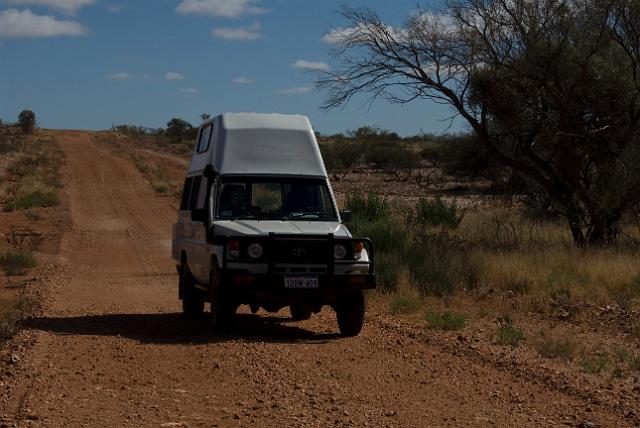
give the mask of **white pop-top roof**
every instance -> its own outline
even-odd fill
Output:
[[[198,153],[198,142],[196,145],[189,169],[189,174],[197,174],[210,164],[221,174],[263,174],[296,175],[323,177],[327,176],[315,135],[307,117],[298,115],[243,113],[225,113],[203,124],[202,128],[213,124],[213,133],[208,150]]]

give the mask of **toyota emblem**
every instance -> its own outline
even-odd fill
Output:
[[[302,257],[306,254],[306,250],[305,249],[301,247],[298,247],[293,249],[292,254],[297,257]]]

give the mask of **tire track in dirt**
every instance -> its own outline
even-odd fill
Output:
[[[304,323],[290,323],[284,316],[239,314],[237,328],[232,335],[215,336],[206,332],[205,321],[184,321],[178,312],[175,267],[170,257],[170,229],[176,215],[167,198],[154,195],[145,179],[127,161],[111,155],[106,148],[92,142],[92,133],[76,131],[55,131],[67,158],[65,186],[74,226],[63,237],[59,258],[60,272],[50,286],[52,298],[43,315],[30,324],[37,337],[30,359],[32,384],[14,418],[17,426],[101,426],[149,427],[270,426],[579,426],[588,421],[597,426],[628,426],[622,415],[484,363],[445,351],[441,347],[376,322],[368,323],[359,338],[340,339],[332,311],[326,310]]]

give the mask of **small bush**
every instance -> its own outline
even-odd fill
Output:
[[[17,152],[22,149],[23,145],[23,141],[21,139],[2,136],[0,134],[0,154],[4,155],[9,153],[13,153]]]
[[[513,321],[508,316],[503,318],[498,318],[497,325],[498,323],[497,342],[499,345],[516,347],[524,338],[524,334],[522,330],[514,325]]]
[[[557,339],[543,334],[536,343],[535,348],[542,357],[552,359],[559,358],[565,360],[569,360],[573,358],[577,347],[573,341],[567,338]]]
[[[9,251],[0,255],[0,266],[5,270],[6,274],[10,276],[23,274],[27,269],[35,267],[37,263],[33,255],[28,252]]]
[[[418,224],[435,227],[456,228],[460,223],[462,216],[459,216],[457,207],[454,202],[448,204],[439,198],[431,200],[420,198],[417,203],[416,208],[416,215],[415,219]]]
[[[395,290],[400,275],[401,267],[400,262],[394,257],[390,256],[385,253],[381,253],[376,257],[375,264],[377,284],[380,290],[384,292],[389,292]]]
[[[467,323],[467,317],[464,315],[451,312],[438,313],[429,311],[426,315],[427,328],[433,330],[452,331],[456,331],[464,328]]]
[[[346,205],[347,209],[351,210],[355,220],[361,220],[371,221],[389,218],[391,214],[391,209],[389,201],[386,197],[381,197],[372,190],[370,190],[366,195],[358,191],[354,191],[348,194],[346,200]]]
[[[27,211],[23,214],[31,221],[36,222],[40,220],[41,220],[41,215],[38,213],[34,211]]]
[[[165,194],[169,191],[169,187],[166,183],[162,182],[154,182],[153,184],[152,182],[152,187],[155,192],[161,194]]]
[[[374,244],[377,253],[384,253],[395,254],[401,257],[407,250],[410,244],[411,238],[406,226],[393,217],[389,219],[370,222],[353,222],[350,226],[351,231],[356,235],[364,236],[370,238]]]
[[[476,266],[469,262],[467,254],[463,249],[459,247],[458,242],[446,234],[420,236],[413,244],[411,251],[407,251],[403,259],[406,263],[415,285],[422,294],[429,295],[442,295],[451,294],[459,284],[464,284],[468,279],[472,279],[478,275],[471,275],[470,271],[476,269]]]
[[[421,302],[414,296],[408,296],[400,294],[395,295],[390,303],[390,313],[395,315],[404,314],[409,314],[414,313],[419,311],[421,307]]]
[[[0,315],[0,341],[5,341],[11,339],[19,330],[19,323],[13,313],[6,314]]]
[[[60,200],[56,192],[52,191],[46,191],[38,190],[19,197],[7,203],[4,209],[8,212],[12,211],[32,208],[56,206],[60,204]]]
[[[592,356],[587,355],[583,356],[580,363],[582,369],[585,373],[594,374],[598,374],[605,370],[609,363],[607,354],[601,353],[603,354],[591,355]]]

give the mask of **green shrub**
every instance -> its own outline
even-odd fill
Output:
[[[522,330],[514,325],[513,321],[508,316],[503,318],[498,318],[497,324],[498,322],[497,342],[499,345],[506,346],[510,346],[514,347],[518,345],[520,341],[524,340],[524,334]]]
[[[607,367],[609,362],[606,354],[602,353],[595,355],[584,355],[581,359],[580,365],[585,373],[593,374],[597,374],[603,371]]]
[[[430,200],[425,198],[420,198],[417,203],[415,219],[418,224],[436,227],[439,226],[447,228],[456,228],[460,223],[462,216],[458,216],[458,209],[454,201],[448,204],[439,198]]]
[[[152,182],[152,187],[156,193],[163,194],[167,193],[169,191],[169,187],[166,183],[162,182],[154,182],[153,184]]]
[[[432,330],[455,331],[464,328],[467,323],[468,319],[464,314],[459,314],[451,312],[438,313],[430,311],[426,313],[427,328]]]
[[[475,269],[474,265],[469,263],[467,255],[454,239],[445,233],[435,235],[422,235],[414,241],[411,251],[407,251],[403,259],[406,263],[415,285],[418,290],[425,295],[432,294],[440,296],[452,293],[458,285],[463,283],[474,276],[469,274],[469,269]]]
[[[354,219],[362,221],[362,220],[371,221],[389,218],[391,215],[391,209],[389,201],[386,197],[381,197],[372,190],[370,190],[366,195],[358,191],[354,191],[348,194],[346,200],[346,206],[353,214]]]
[[[11,339],[19,330],[19,323],[14,314],[10,313],[6,314],[0,314],[0,341],[5,341]]]
[[[379,253],[374,262],[375,262],[377,285],[380,290],[384,292],[389,292],[395,290],[401,270],[401,265],[398,259],[385,253]]]
[[[22,275],[27,269],[35,267],[37,263],[34,257],[30,252],[22,251],[9,251],[4,253],[0,254],[0,265],[5,271],[7,275]]]
[[[414,313],[419,311],[422,305],[420,301],[414,297],[399,294],[395,295],[390,303],[390,313],[395,315],[402,314],[407,314]]]
[[[389,219],[370,222],[354,221],[350,226],[352,234],[370,238],[374,244],[377,254],[382,253],[396,254],[400,257],[405,253],[411,241],[411,237],[408,230],[404,224],[394,218],[387,218]]]
[[[18,210],[41,207],[48,207],[60,205],[60,200],[56,192],[50,191],[37,190],[26,194],[8,202],[5,206],[4,210],[8,212],[11,211]]]

